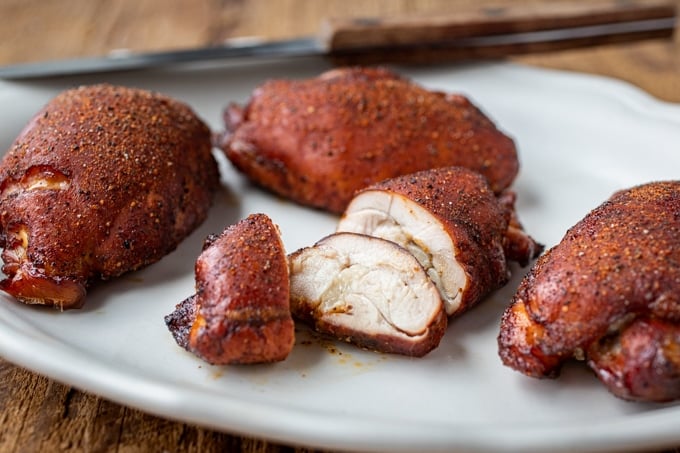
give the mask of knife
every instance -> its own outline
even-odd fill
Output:
[[[555,2],[533,5],[488,7],[426,16],[374,18],[340,18],[324,20],[319,35],[282,41],[266,41],[256,38],[235,38],[216,46],[157,52],[114,51],[103,57],[83,58],[24,63],[0,66],[0,79],[25,79],[119,71],[126,71],[196,62],[266,58],[321,56],[329,58],[336,64],[366,64],[389,63],[420,64],[498,58],[507,56],[572,48],[672,37],[676,23],[676,8],[674,3],[666,1],[609,0],[602,2]]]

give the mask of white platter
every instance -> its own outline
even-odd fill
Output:
[[[451,322],[442,345],[424,359],[411,359],[365,352],[348,345],[319,341],[302,328],[292,355],[280,364],[249,367],[211,367],[177,347],[162,320],[178,302],[193,293],[193,265],[204,238],[253,212],[266,212],[280,227],[288,252],[310,244],[333,231],[336,218],[282,201],[249,185],[226,164],[223,168],[224,186],[206,223],[170,255],[147,269],[91,290],[84,309],[62,313],[18,304],[5,295],[0,296],[0,355],[13,362],[79,388],[161,416],[289,444],[341,450],[400,451],[607,451],[680,445],[680,404],[636,404],[615,399],[584,366],[569,365],[558,380],[533,380],[503,367],[496,353],[499,318],[526,269],[515,268],[512,282],[461,318]],[[680,167],[680,106],[661,103],[632,87],[613,80],[506,64],[480,65],[399,70],[427,87],[465,93],[517,141],[522,170],[515,184],[519,214],[529,233],[549,247],[558,242],[567,228],[618,189],[653,180],[677,178]],[[160,91],[187,102],[215,129],[220,129],[221,111],[229,101],[245,101],[254,87],[269,77],[312,77],[327,67],[316,60],[297,60],[286,64],[273,62],[230,68],[211,67],[27,82],[0,82],[0,149],[6,149],[30,117],[58,91],[78,84],[105,81]]]

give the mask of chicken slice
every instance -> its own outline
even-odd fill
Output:
[[[509,243],[522,242],[522,252],[513,253],[512,258],[526,262],[541,252],[541,246],[523,232],[517,222],[512,223],[512,235],[508,234],[510,226],[512,198],[502,203],[496,197],[486,181],[481,175],[461,167],[449,167],[420,172],[383,181],[358,193],[350,203],[338,224],[337,231],[361,233],[390,240],[402,246],[415,256],[440,291],[448,315],[459,314],[475,304],[488,293],[506,283],[509,275],[505,250]]]
[[[287,259],[278,229],[265,214],[254,214],[225,230],[221,235],[209,237],[196,262],[196,294],[177,305],[176,309],[164,319],[178,344],[211,364],[246,364],[274,362],[284,360],[292,349],[295,340],[294,325],[290,310],[290,289]]]
[[[446,329],[447,319],[439,293],[420,264],[407,250],[392,242],[364,235],[349,233],[336,233],[321,240],[311,247],[301,249],[289,256],[291,276],[291,309],[294,316],[314,326],[316,330],[372,350],[422,357],[438,345]]]

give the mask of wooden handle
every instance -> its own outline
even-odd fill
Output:
[[[676,10],[675,5],[666,1],[646,1],[612,0],[598,3],[583,2],[553,3],[534,5],[488,7],[471,11],[446,12],[437,15],[411,17],[331,19],[324,22],[320,38],[331,56],[356,62],[401,61],[427,62],[448,59],[488,58],[515,54],[672,36],[675,24]]]

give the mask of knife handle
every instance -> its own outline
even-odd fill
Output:
[[[667,1],[649,1],[611,0],[602,2],[559,2],[536,5],[486,7],[476,10],[449,12],[435,15],[385,18],[341,18],[329,19],[324,22],[319,37],[328,54],[337,62],[358,64],[388,62],[405,62],[422,63],[483,58],[496,58],[510,55],[667,37],[673,36],[676,14],[675,4]]]

